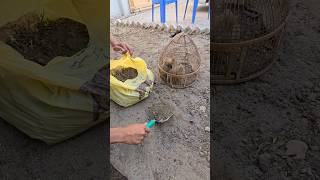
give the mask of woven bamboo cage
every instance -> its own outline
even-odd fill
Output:
[[[158,65],[159,71],[159,77],[171,87],[174,88],[185,88],[189,86],[197,79],[201,61],[200,55],[196,46],[191,38],[187,35],[183,33],[179,33],[170,41],[168,45],[164,47],[163,51],[161,52],[159,61]]]
[[[266,72],[276,60],[278,55],[278,51],[282,35],[285,28],[286,21],[288,14],[288,4],[287,0],[212,0],[213,16],[213,27],[212,31],[213,35],[211,40],[213,48],[213,59],[211,72],[212,84],[229,84],[238,83],[250,80],[259,76]]]

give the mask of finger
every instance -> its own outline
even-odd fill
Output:
[[[144,138],[148,136],[148,133],[145,133],[144,136]]]
[[[150,131],[150,129],[146,128],[145,131],[147,133],[151,132]]]
[[[119,52],[123,54],[125,52],[126,53],[127,52],[123,47],[119,46],[115,46],[113,49],[115,50],[113,51]]]
[[[122,53],[120,54],[125,54],[129,51],[126,50],[124,50],[120,52]]]
[[[133,50],[131,46],[127,45],[125,45],[126,50],[132,55],[133,54]]]

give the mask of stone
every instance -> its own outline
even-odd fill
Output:
[[[176,27],[174,25],[170,25],[167,30],[169,33],[173,33],[176,32]]]
[[[130,24],[131,27],[135,27],[136,25],[136,24],[133,20]]]
[[[161,30],[163,31],[167,31],[168,27],[168,26],[165,22],[163,25],[162,23]]]
[[[147,23],[142,23],[142,28],[145,28],[147,25]]]
[[[205,127],[205,131],[208,132],[210,132],[210,127],[206,126],[208,127]]]
[[[116,25],[120,25],[121,24],[121,20],[117,19],[119,20],[116,20]]]
[[[201,30],[200,29],[199,27],[194,27],[192,30],[193,33],[195,34],[199,34]]]
[[[188,25],[184,30],[183,32],[186,33],[188,33],[192,31],[192,30]]]
[[[183,31],[183,26],[182,25],[178,25],[176,28],[177,31]]]
[[[200,154],[200,157],[204,157],[205,155],[205,153],[201,151],[199,154]]]
[[[308,148],[307,144],[302,141],[298,140],[293,140],[289,141],[286,145],[287,150],[286,153],[287,156],[292,156],[296,159],[302,160],[305,159],[305,155],[308,149]]]
[[[137,22],[136,25],[136,27],[141,27],[142,26],[140,22]]]
[[[157,29],[157,24],[156,23],[152,23],[150,24],[152,29]]]
[[[151,23],[147,23],[145,28],[148,29],[152,28],[152,24]]]
[[[155,24],[155,29],[161,29],[161,25],[159,24]]]
[[[199,109],[200,111],[205,112],[206,112],[206,107],[204,106],[200,106]]]
[[[203,34],[207,35],[210,34],[210,29],[208,28],[204,28],[206,29],[202,29],[200,33]]]

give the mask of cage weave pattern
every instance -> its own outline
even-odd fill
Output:
[[[187,35],[183,33],[179,33],[170,41],[168,45],[164,47],[163,51],[161,52],[160,59],[158,64],[159,70],[159,77],[171,87],[174,88],[185,88],[191,85],[197,78],[200,67],[201,60],[200,55],[196,46],[191,38]]]
[[[277,53],[288,15],[288,0],[212,0],[213,16],[213,28],[212,33],[213,59],[211,72],[212,74],[212,83],[217,84],[230,84],[243,82],[258,77],[269,69],[275,61]]]

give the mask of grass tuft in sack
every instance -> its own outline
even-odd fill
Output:
[[[147,67],[147,65],[143,59],[139,58],[133,58],[127,53],[118,60],[110,60],[110,95],[112,100],[121,106],[126,107],[133,105],[139,102],[148,97],[153,87],[154,81],[154,74]]]

